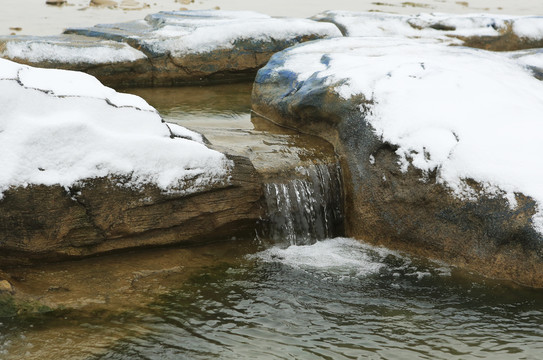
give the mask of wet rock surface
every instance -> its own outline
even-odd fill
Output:
[[[344,77],[348,73],[356,73],[356,66],[345,72],[335,72],[327,67],[338,53],[353,51],[357,47],[351,42],[342,47],[343,38],[321,44],[315,43],[289,49],[274,56],[267,65],[258,73],[253,90],[253,110],[282,124],[319,136],[331,142],[340,156],[344,175],[346,235],[446,261],[493,277],[510,279],[526,285],[543,287],[543,251],[541,234],[534,229],[533,216],[537,211],[537,204],[532,198],[517,193],[514,207],[501,195],[484,193],[482,184],[465,178],[466,183],[478,196],[474,199],[461,199],[439,180],[439,168],[426,173],[412,165],[402,172],[398,150],[399,146],[384,140],[368,120],[375,105],[372,99],[361,94],[348,97],[340,95],[342,86],[357,81]],[[307,54],[315,54],[313,62],[307,59]],[[304,76],[292,68],[308,71]]]
[[[59,186],[32,186],[6,191],[0,203],[0,224],[2,243],[2,264],[31,263],[37,261],[53,261],[65,258],[86,256],[125,249],[183,243],[190,245],[225,239],[251,231],[261,216],[261,182],[251,163],[243,158],[235,158],[231,181],[227,184],[210,186],[192,194],[166,194],[151,184],[137,190],[117,186],[119,179],[109,178],[89,179],[68,190]]]

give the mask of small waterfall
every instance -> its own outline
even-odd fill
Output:
[[[343,235],[343,206],[340,168],[338,164],[329,165],[325,164],[319,164],[298,168],[298,178],[278,183],[269,183],[265,185],[265,193],[268,216],[268,221],[263,230],[262,238],[271,240],[274,244],[295,245],[303,245],[312,244],[319,240]]]

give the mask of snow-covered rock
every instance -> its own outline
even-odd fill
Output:
[[[0,36],[0,57],[21,63],[44,68],[59,68],[70,70],[83,71],[99,78],[103,82],[110,85],[121,85],[126,86],[149,82],[150,65],[146,55],[125,43],[74,35],[42,36]]]
[[[253,92],[253,110],[275,120],[324,137],[335,145],[346,167],[346,210],[348,235],[407,248],[496,276],[509,278],[530,285],[543,286],[543,169],[540,157],[543,152],[543,86],[520,61],[502,54],[411,39],[375,37],[356,38],[352,37],[318,41],[293,47],[277,54],[258,72]]]
[[[219,81],[240,78],[250,78],[258,68],[265,64],[273,53],[303,41],[340,36],[340,32],[333,24],[318,22],[306,19],[276,18],[254,12],[210,10],[206,11],[181,11],[163,12],[149,15],[143,20],[114,24],[101,24],[93,27],[68,29],[65,33],[82,35],[127,43],[146,54],[153,63],[153,85],[165,85],[195,83],[208,79]]]
[[[531,70],[538,79],[543,80],[543,49],[527,49],[529,50],[524,50],[506,53],[509,56],[514,59],[519,63],[525,66]]]
[[[173,242],[189,239],[197,235],[204,237],[226,223],[246,218],[243,207],[251,207],[255,199],[248,200],[229,188],[240,186],[239,173],[248,178],[242,180],[258,197],[259,192],[248,162],[242,159],[233,160],[203,145],[201,136],[178,126],[171,130],[154,108],[137,96],[119,93],[101,84],[96,78],[80,72],[35,68],[0,59],[0,156],[2,167],[0,174],[0,235],[2,248],[32,252],[55,252],[74,255],[99,252],[119,248],[147,245],[151,242]],[[180,227],[166,239],[141,239],[129,242],[126,238],[139,236],[143,233],[176,227]],[[197,203],[211,201],[216,196],[240,207],[239,213],[227,204],[218,204],[209,211]],[[205,212],[213,226],[203,226],[195,220],[194,229],[188,220]],[[207,194],[210,190],[217,193],[213,196]],[[222,211],[231,211],[226,217]],[[124,240],[109,241],[117,237]]]
[[[416,15],[404,15],[370,12],[329,11],[313,16],[315,20],[334,23],[339,27],[345,36],[372,36],[420,38],[459,45],[463,44],[468,46],[493,50],[519,50],[517,49],[543,47],[543,16],[515,16],[488,14],[461,14],[423,13]]]

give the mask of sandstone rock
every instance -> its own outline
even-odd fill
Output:
[[[421,38],[432,41],[437,41],[455,45],[461,45],[495,51],[511,51],[523,49],[543,47],[543,16],[511,16],[486,14],[474,15],[435,14],[401,15],[381,13],[368,13],[341,11],[328,11],[317,15],[312,19],[333,23],[340,28],[344,36],[394,36],[414,38]]]
[[[0,283],[0,293],[13,293],[13,287],[8,280],[1,280]]]
[[[163,12],[147,16],[144,20],[115,24],[103,24],[88,28],[67,29],[63,35],[42,37],[36,36],[0,36],[0,57],[33,66],[83,71],[97,77],[104,84],[115,87],[150,86],[165,86],[216,83],[243,80],[252,80],[257,70],[267,62],[273,53],[298,43],[310,40],[342,36],[335,25],[305,19],[285,18],[273,18],[259,13],[209,10],[205,11],[191,11]]]
[[[442,260],[494,277],[510,279],[529,286],[543,287],[543,237],[541,233],[540,216],[542,197],[537,182],[542,169],[537,157],[541,153],[539,137],[543,131],[538,111],[543,111],[542,84],[528,72],[501,55],[484,51],[432,44],[422,41],[340,38],[299,45],[274,55],[268,64],[258,72],[253,89],[253,110],[287,126],[320,136],[333,144],[341,157],[346,198],[346,235]]]
[[[59,68],[70,70],[82,71],[99,78],[105,85],[122,87],[152,84],[152,72],[151,63],[143,53],[124,43],[74,35],[42,36],[6,36],[0,37],[0,57],[15,61],[24,64],[45,68]]]
[[[261,181],[252,164],[245,158],[229,157],[205,146],[201,137],[179,126],[172,132],[156,111],[142,99],[132,95],[118,93],[100,84],[95,78],[79,72],[33,68],[0,59],[0,108],[4,109],[0,123],[0,155],[3,168],[0,177],[0,232],[1,264],[27,262],[33,259],[51,260],[69,256],[83,256],[128,248],[228,238],[248,227],[252,229],[260,216]]]
[[[265,64],[272,54],[285,48],[304,41],[337,36],[342,35],[334,25],[303,19],[273,18],[266,15],[250,12],[206,11],[179,11],[177,12],[163,12],[147,16],[144,20],[115,24],[97,25],[90,28],[68,29],[65,34],[75,34],[126,43],[146,54],[152,65],[152,79],[141,79],[141,85],[166,86],[171,85],[196,84],[210,82],[226,82],[252,79],[257,69]]]

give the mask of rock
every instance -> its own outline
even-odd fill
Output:
[[[66,4],[67,0],[46,0],[46,4],[49,5],[54,5],[58,6]]]
[[[298,45],[274,55],[268,64],[258,72],[253,89],[253,110],[281,124],[320,136],[332,143],[340,156],[344,174],[346,230],[347,235],[441,260],[493,277],[508,279],[530,286],[543,287],[543,246],[541,205],[543,197],[539,183],[543,172],[538,156],[543,152],[539,139],[543,132],[540,115],[543,110],[543,84],[506,56],[481,50],[453,47],[421,41],[375,38],[339,38]]]
[[[9,281],[5,280],[0,280],[0,294],[3,293],[13,293],[13,288]]]
[[[70,256],[84,256],[122,249],[185,242],[193,243],[228,238],[254,226],[260,216],[261,180],[247,158],[227,156],[205,146],[200,136],[178,126],[172,132],[156,111],[142,99],[132,95],[118,93],[100,84],[95,78],[79,72],[33,68],[0,59],[0,106],[3,110],[0,126],[0,151],[3,167],[0,177],[0,264],[29,262],[34,259],[52,260]]]
[[[110,86],[120,87],[131,86],[162,86],[196,84],[212,82],[229,82],[239,80],[252,80],[257,70],[266,63],[272,54],[285,48],[305,41],[342,35],[335,25],[306,19],[274,18],[259,13],[219,11],[189,11],[163,12],[147,16],[144,20],[115,24],[97,25],[90,28],[67,29],[63,36],[49,37],[0,37],[0,56],[9,59],[35,66],[86,71]]]
[[[82,71],[99,78],[105,85],[123,87],[152,84],[152,70],[151,63],[143,53],[124,43],[74,35],[42,36],[0,36],[0,56],[20,63],[45,68],[58,68]]]
[[[461,45],[495,51],[511,51],[532,48],[543,48],[543,16],[505,16],[486,14],[473,15],[437,14],[400,15],[381,13],[371,13],[340,11],[328,11],[312,17],[315,20],[334,23],[341,30],[344,36],[394,36],[425,39],[429,41],[437,41],[455,45]]]

